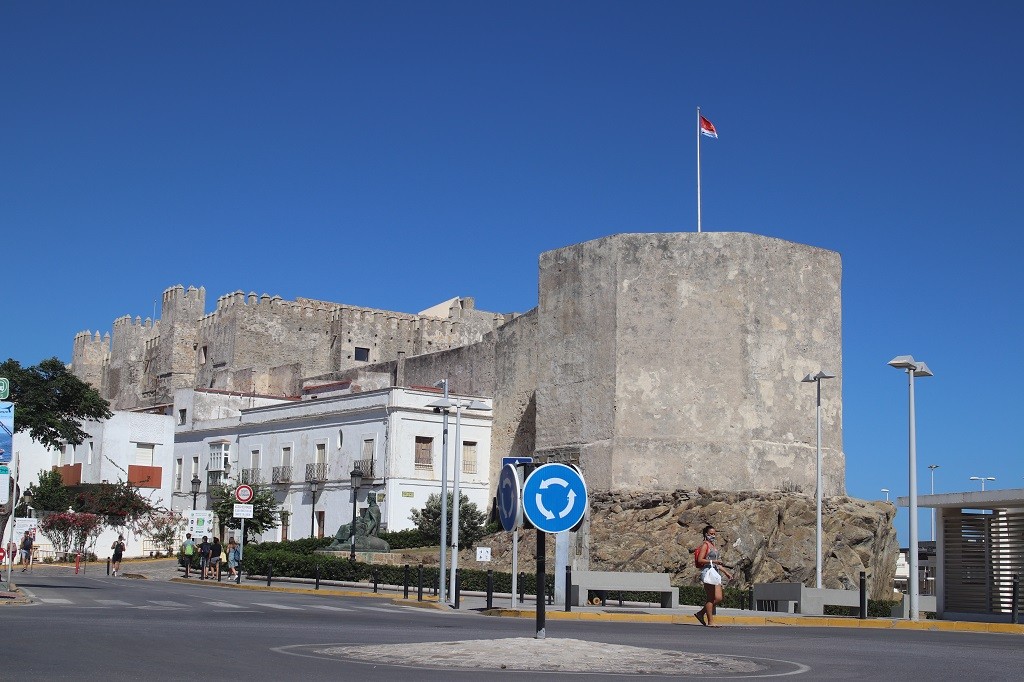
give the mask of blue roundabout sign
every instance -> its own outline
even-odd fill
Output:
[[[588,506],[588,497],[585,484],[581,474],[575,469],[564,464],[550,463],[539,467],[530,474],[523,487],[523,509],[527,518],[538,530],[549,533],[556,533],[572,529],[582,521]]]

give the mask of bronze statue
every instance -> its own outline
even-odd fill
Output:
[[[355,533],[355,551],[389,552],[390,548],[387,542],[379,538],[381,514],[375,498],[371,496],[369,506],[361,511],[354,521]],[[353,535],[352,524],[344,524],[338,529],[331,544],[324,549],[328,551],[349,551],[351,547],[351,539]]]

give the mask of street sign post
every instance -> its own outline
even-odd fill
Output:
[[[517,593],[518,571],[518,529],[523,526],[522,487],[519,468],[515,465],[519,462],[505,460],[529,459],[533,458],[503,458],[503,465],[498,483],[498,516],[504,530],[508,531],[513,533],[513,547],[511,572],[512,578],[511,601],[511,608],[515,608],[515,597]]]
[[[251,486],[242,483],[241,485],[237,486],[235,492],[235,498],[238,503],[247,504],[254,498],[254,492]]]

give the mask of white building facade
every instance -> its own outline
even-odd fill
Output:
[[[441,493],[444,413],[428,405],[442,397],[435,389],[392,387],[353,394],[348,384],[307,388],[301,400],[265,399],[268,404],[238,408],[235,413],[213,408],[223,400],[202,391],[183,389],[176,393],[174,414],[178,416],[174,457],[174,509],[192,509],[191,479],[196,475],[202,483],[195,501],[197,510],[209,507],[211,486],[250,483],[266,484],[272,489],[281,515],[279,527],[263,534],[262,541],[330,536],[353,518],[352,470],[358,467],[364,475],[356,496],[357,516],[373,499],[381,510],[381,529],[394,531],[412,528],[411,511],[423,508],[429,495]],[[491,418],[489,410],[462,408],[458,416],[454,407],[449,410],[448,474],[450,491],[458,455],[459,490],[482,510],[489,509],[489,456],[491,444]],[[452,402],[468,406],[473,400],[490,407],[490,400],[475,396],[451,396]]]

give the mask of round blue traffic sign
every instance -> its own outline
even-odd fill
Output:
[[[521,484],[520,476],[517,467],[513,464],[506,464],[502,468],[498,483],[498,516],[504,530],[511,531],[522,525]]]
[[[588,506],[588,497],[585,484],[581,474],[575,469],[564,464],[550,463],[536,468],[527,478],[523,487],[523,510],[530,522],[541,532],[556,533],[572,529],[582,520]]]

